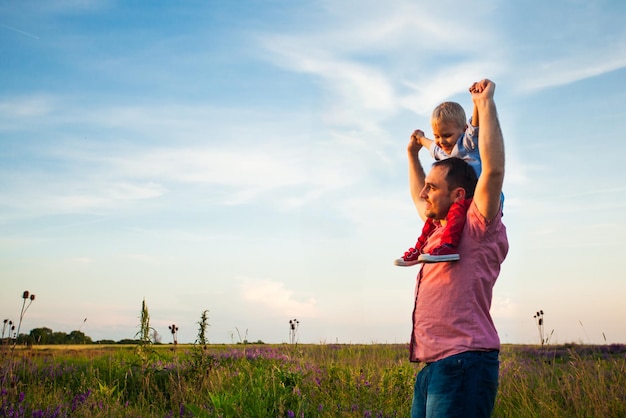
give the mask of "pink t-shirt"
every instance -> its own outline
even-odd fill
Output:
[[[508,241],[505,227],[501,221],[501,213],[491,221],[487,221],[479,212],[474,202],[467,211],[467,219],[458,248],[460,256],[460,261],[424,264],[418,274],[413,315],[413,329],[410,347],[410,361],[433,362],[452,355],[468,351],[479,351],[498,350],[500,346],[499,338],[490,314],[492,291],[500,271],[500,267],[508,251]],[[424,248],[425,253],[439,245],[442,228],[438,227],[430,236]]]

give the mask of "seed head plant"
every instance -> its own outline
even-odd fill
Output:
[[[22,296],[23,302],[18,325],[16,333],[16,337],[19,335],[23,319],[26,312],[32,303],[35,299],[35,295],[34,294],[30,294],[28,290],[24,291]],[[27,306],[26,303],[27,299],[29,301]],[[17,341],[17,338],[16,338],[14,344],[15,345]]]
[[[176,346],[178,344],[177,337],[177,332],[179,328],[174,324],[168,326],[172,335],[173,340],[173,344]]]
[[[3,324],[2,333],[0,341],[0,345],[4,344],[5,338],[5,332],[7,336],[7,342],[11,340],[12,337],[15,330],[15,326],[12,320],[8,319],[4,319]]]
[[[145,363],[147,362],[148,349],[152,342],[151,333],[154,337],[156,341],[157,337],[157,331],[150,326],[150,317],[148,309],[146,302],[144,297],[142,302],[142,306],[140,314],[140,329],[134,337],[139,337],[139,340],[137,348],[137,352]]]
[[[208,355],[207,348],[208,341],[207,336],[207,327],[211,325],[208,322],[208,310],[204,310],[201,314],[200,322],[197,322],[199,326],[197,338],[194,345],[193,356],[197,367],[202,370],[210,370],[213,366],[213,356]]]
[[[299,324],[299,322],[297,319],[293,319],[289,321],[289,338],[290,344],[293,344],[297,342],[297,332]]]
[[[207,327],[211,325],[208,322],[208,310],[205,310],[201,313],[201,317],[198,323],[199,326],[197,340],[196,338],[196,343],[205,346],[205,348],[208,343],[207,334]]]
[[[544,314],[543,310],[539,310],[533,317],[535,319],[538,329],[540,339],[540,343],[543,347],[543,345],[548,343],[550,338],[554,332],[554,330],[550,333],[550,337],[545,337],[544,324]]]
[[[6,370],[0,374],[2,378],[0,387],[4,387],[5,383],[13,378],[14,354],[17,343],[22,322],[26,312],[35,299],[35,295],[26,290],[22,295],[23,302],[19,318],[19,322],[16,331],[15,326],[11,320],[5,319],[3,325],[2,338],[4,338],[4,332],[8,329],[9,341],[13,334],[13,344],[10,351],[10,355]]]
[[[153,330],[150,326],[150,318],[148,308],[144,297],[142,302],[142,306],[140,314],[140,331],[134,336],[139,337],[139,341],[140,345],[149,345],[152,343],[150,335]]]

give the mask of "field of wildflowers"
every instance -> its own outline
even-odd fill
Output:
[[[267,345],[233,345],[71,346],[35,346],[3,350],[0,374],[0,416],[7,417],[296,417],[407,417],[410,407],[413,381],[419,366],[407,362],[407,345],[299,345],[295,344]],[[501,357],[501,382],[494,417],[626,417],[626,345],[593,346],[567,345],[562,346],[504,346]]]
[[[414,366],[406,361],[406,346],[383,346],[325,345],[300,346],[296,345],[276,345],[188,346],[162,346],[144,347],[108,347],[86,346],[82,349],[70,348],[66,349],[33,347],[14,351],[14,360],[4,359],[1,373],[0,416],[26,416],[49,417],[76,416],[192,417],[357,416],[405,416],[410,404],[410,387],[415,371]]]

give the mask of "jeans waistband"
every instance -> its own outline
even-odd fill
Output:
[[[464,357],[474,357],[474,358],[478,357],[482,358],[486,357],[499,356],[499,350],[476,350],[474,351],[467,351],[448,356],[441,360],[453,358]],[[426,362],[427,365],[434,363],[432,362]]]

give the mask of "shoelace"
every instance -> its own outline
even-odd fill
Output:
[[[407,251],[406,251],[403,257],[404,260],[406,261],[408,257],[412,256],[419,253],[417,251],[415,248],[411,248]]]

